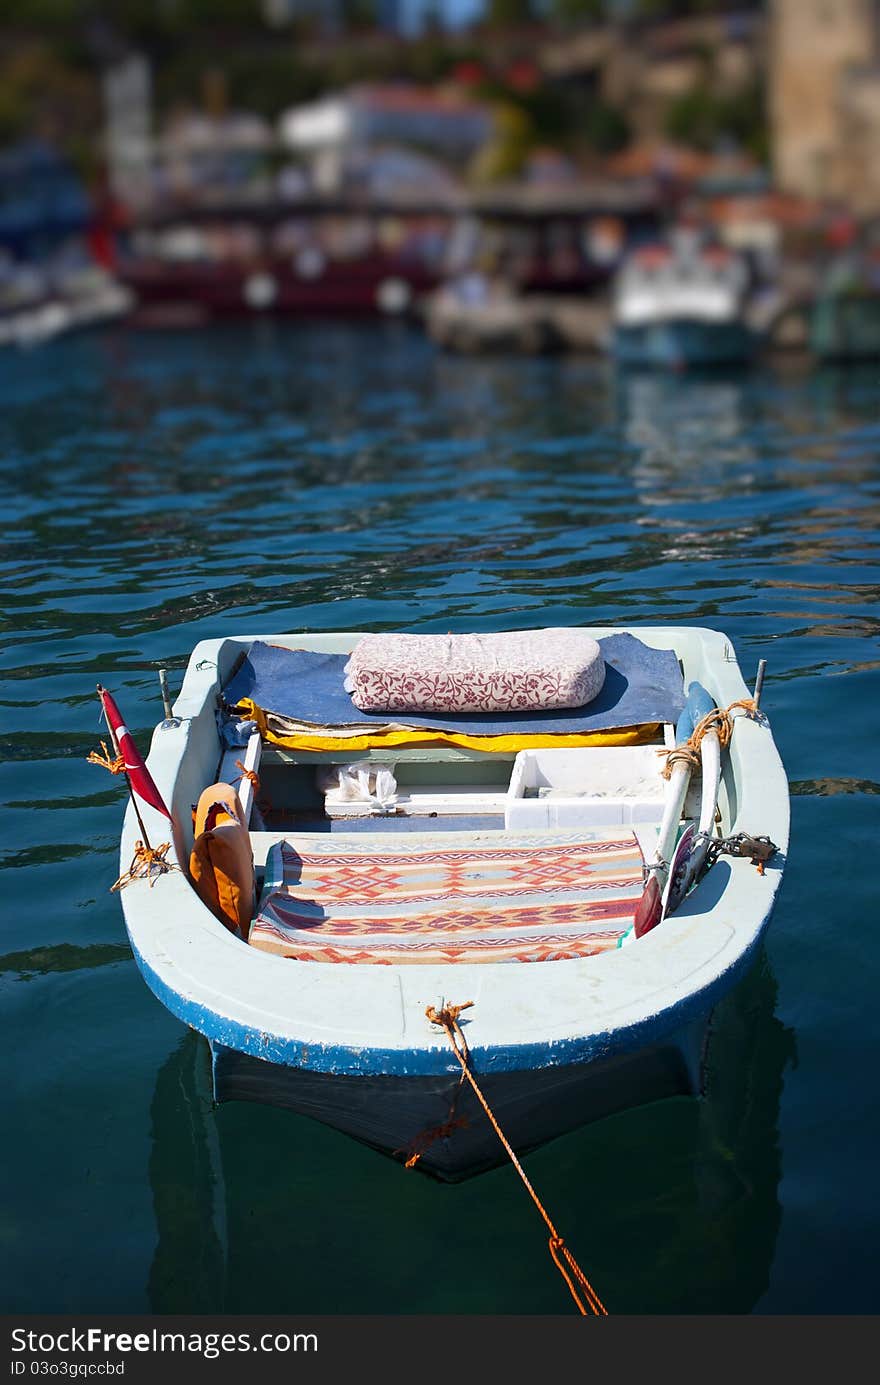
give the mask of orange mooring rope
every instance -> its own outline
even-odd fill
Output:
[[[546,1225],[550,1233],[549,1248],[552,1257],[566,1283],[580,1313],[587,1316],[588,1308],[595,1316],[607,1316],[607,1311],[582,1270],[558,1233],[497,1121],[476,1081],[470,1068],[467,1042],[458,1022],[458,1017],[463,1010],[472,1006],[474,1002],[470,1001],[459,1005],[446,1005],[438,1011],[430,1005],[425,1012],[429,1020],[445,1029],[454,1052],[462,1068],[463,1076],[469,1083]]]

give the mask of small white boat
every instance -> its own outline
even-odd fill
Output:
[[[610,349],[615,359],[623,366],[671,368],[709,368],[747,363],[755,354],[762,338],[750,316],[747,266],[742,258],[726,248],[702,245],[698,238],[685,234],[672,237],[670,243],[640,247],[625,260],[615,281],[612,299]]]
[[[602,692],[582,708],[546,718],[502,713],[475,728],[459,718],[373,719],[340,717],[343,666],[362,636],[353,633],[229,637],[197,644],[174,707],[154,732],[147,765],[171,816],[170,872],[149,871],[120,891],[128,934],[143,977],[164,1005],[211,1043],[215,1098],[261,1101],[294,1109],[445,1180],[461,1179],[502,1162],[505,1152],[467,1085],[444,1032],[425,1012],[473,1001],[460,1019],[473,1072],[514,1149],[524,1152],[584,1122],[664,1095],[699,1092],[708,1020],[714,1006],[747,972],[768,921],[785,864],[789,824],[788,783],[767,720],[750,700],[730,640],[721,632],[693,627],[601,628],[587,632],[600,644],[606,675]],[[253,853],[257,896],[246,942],[203,901],[191,878],[195,806],[215,781],[236,786]],[[145,828],[153,845],[169,835],[168,819],[147,804],[129,805],[120,846],[125,871]]]

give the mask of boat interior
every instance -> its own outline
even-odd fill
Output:
[[[249,944],[304,960],[347,960],[339,945],[356,931],[358,960],[534,960],[596,952],[615,946],[632,921],[664,807],[661,748],[672,743],[673,727],[667,722],[656,740],[643,745],[492,754],[453,748],[402,748],[393,759],[368,750],[340,758],[337,752],[290,752],[255,740],[247,758],[258,766],[258,787],[236,767],[240,757],[227,750],[217,771],[220,781],[238,781],[255,861],[258,906],[249,930]]]
[[[676,742],[676,720],[684,701],[681,663],[669,652],[674,693],[649,697],[651,718],[614,726],[615,716],[605,712],[603,730],[585,729],[580,736],[547,734],[523,734],[524,717],[496,715],[490,736],[466,736],[415,728],[390,733],[386,724],[367,735],[340,734],[340,726],[270,713],[232,678],[226,680],[221,717],[227,740],[217,763],[216,782],[235,787],[254,860],[254,908],[238,930],[251,946],[297,960],[364,963],[559,960],[616,948],[633,923],[666,804],[665,754]],[[699,812],[699,778],[695,775],[682,808],[682,823]]]

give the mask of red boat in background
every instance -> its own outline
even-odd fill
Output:
[[[448,217],[363,214],[348,209],[325,213],[277,212],[270,218],[256,209],[236,215],[226,212],[199,213],[133,228],[117,241],[116,273],[138,298],[136,320],[143,325],[197,322],[214,318],[259,315],[341,315],[404,314],[416,309],[421,298],[443,279]]]

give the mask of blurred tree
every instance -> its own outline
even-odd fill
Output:
[[[507,101],[499,101],[494,108],[494,127],[492,136],[475,157],[469,171],[472,181],[479,184],[493,182],[516,177],[521,171],[528,156],[535,144],[535,130],[528,113],[518,104]]]
[[[605,0],[549,0],[546,10],[549,18],[565,25],[572,25],[601,22],[607,17]]]
[[[537,142],[552,145],[566,143],[573,132],[571,123],[569,105],[564,96],[558,89],[545,85],[526,93],[517,93],[516,103],[527,116],[529,125]]]
[[[766,165],[770,162],[770,138],[766,88],[763,79],[759,77],[745,85],[737,92],[725,98],[722,103],[722,122],[725,132],[735,139],[755,158]]]
[[[122,27],[151,20],[179,32],[209,29],[214,26],[235,28],[244,33],[268,29],[262,0],[168,0],[164,3],[158,3],[154,0],[112,0],[112,4],[105,7]]]
[[[582,128],[582,137],[591,147],[600,153],[607,154],[615,153],[627,146],[632,136],[631,126],[625,115],[618,107],[597,99],[590,106]]]
[[[34,134],[69,148],[76,146],[82,167],[84,150],[88,148],[99,121],[100,99],[97,83],[93,75],[76,69],[59,58],[49,45],[41,42],[21,42],[0,57],[0,143],[8,143],[27,134]]]
[[[719,134],[718,111],[719,104],[709,85],[700,83],[673,100],[667,110],[664,123],[665,133],[675,141],[709,150],[716,142]]]
[[[768,130],[763,86],[758,82],[749,83],[733,94],[719,95],[707,81],[702,81],[669,104],[664,124],[665,133],[675,141],[709,151],[725,138],[731,139],[758,159],[765,160],[768,154]]]
[[[512,27],[531,23],[536,17],[536,7],[535,0],[488,0],[486,11],[488,21],[492,26],[501,27]]]
[[[44,28],[49,29],[66,28],[75,22],[81,10],[81,5],[77,4],[77,0],[4,0],[3,19],[7,25],[35,30]]]
[[[206,71],[217,69],[222,71],[228,106],[234,109],[247,109],[272,120],[291,105],[313,99],[327,88],[327,71],[316,64],[307,63],[297,58],[293,44],[276,40],[270,51],[249,47],[208,50],[192,45],[184,45],[155,68],[154,79],[155,99],[160,112],[176,105],[191,105],[200,101]]]

